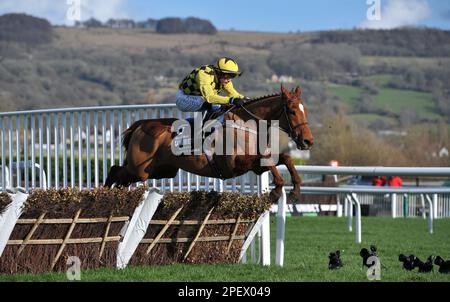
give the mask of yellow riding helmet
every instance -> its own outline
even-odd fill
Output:
[[[239,76],[243,73],[239,70],[238,64],[233,59],[226,57],[221,57],[223,58],[219,58],[215,66],[218,71],[222,73],[236,75],[234,76]]]

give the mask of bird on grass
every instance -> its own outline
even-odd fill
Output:
[[[329,253],[329,261],[328,268],[331,270],[338,269],[343,266],[342,259],[341,261],[340,254],[340,250],[337,250],[337,251]]]
[[[414,267],[418,267],[420,273],[424,273],[431,272],[433,269],[433,259],[434,257],[432,255],[428,257],[426,262],[422,262],[419,258],[416,257],[414,261]]]
[[[375,256],[373,257],[378,257],[377,250],[376,246],[372,245],[370,247],[370,252],[369,250],[365,248],[361,249],[360,254],[360,255],[363,259],[362,266],[366,266],[369,268],[375,264],[375,262],[368,263],[369,258]]]
[[[448,274],[450,273],[450,260],[444,260],[442,257],[438,256],[435,259],[434,263],[439,266],[439,273]]]
[[[416,258],[417,257],[413,255],[405,256],[404,254],[400,254],[399,257],[399,261],[402,262],[403,262],[403,268],[409,271],[414,270],[415,266],[414,267],[414,262]]]

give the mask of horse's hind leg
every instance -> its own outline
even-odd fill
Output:
[[[122,166],[115,165],[111,167],[106,180],[104,186],[109,188],[114,184],[121,186],[129,186],[130,184],[141,180],[140,178],[130,173],[126,167]]]
[[[122,167],[122,168],[117,174],[117,185],[122,186],[127,186],[131,185],[131,184],[142,180],[141,178],[135,175],[131,174],[127,168],[128,167]]]
[[[109,188],[115,183],[117,183],[117,176],[119,171],[123,168],[122,166],[114,165],[110,168],[110,169],[105,182],[104,186]]]

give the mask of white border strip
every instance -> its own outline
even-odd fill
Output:
[[[275,261],[276,265],[283,266],[284,262],[284,244],[285,234],[286,212],[288,211],[287,206],[287,200],[286,193],[284,187],[282,189],[282,194],[278,201],[277,223],[276,232],[276,254]]]
[[[239,259],[240,262],[243,258],[250,244],[254,239],[256,235],[261,228],[264,222],[265,223],[270,217],[270,211],[265,211],[259,218],[256,222],[246,239],[242,247]]]
[[[130,221],[124,227],[124,236],[118,247],[116,267],[120,269],[125,268],[133,255],[139,244],[145,235],[149,224],[158,207],[163,195],[159,194],[159,190],[155,188],[152,188],[144,193],[144,201],[136,208]]]
[[[8,205],[6,210],[0,217],[0,257],[1,257],[17,221],[23,212],[23,208],[24,204],[28,197],[28,194],[23,193],[19,191],[15,194],[10,194],[13,201]]]

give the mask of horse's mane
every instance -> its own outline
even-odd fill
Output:
[[[252,99],[246,103],[261,101],[259,100],[261,100],[274,97],[282,95],[279,93],[275,93],[271,94],[262,96]]]
[[[245,102],[244,106],[247,105],[251,104],[264,100],[279,96],[282,94],[280,93],[274,93],[272,94],[266,95],[255,98],[250,100],[246,102]],[[233,106],[235,107],[231,108],[231,112],[235,112],[240,110],[244,107],[239,107]]]

